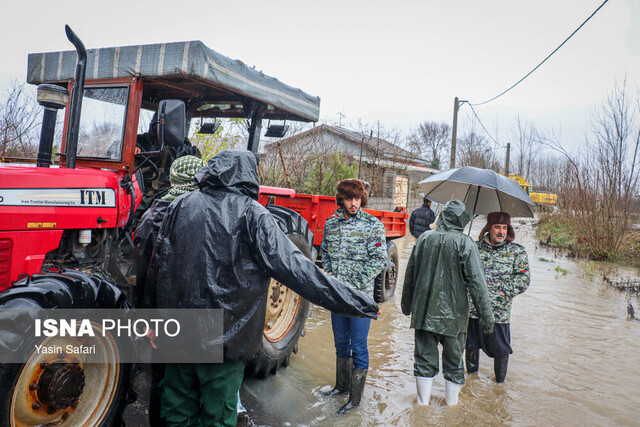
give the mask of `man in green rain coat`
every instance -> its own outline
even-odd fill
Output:
[[[429,403],[433,378],[439,371],[438,343],[443,345],[443,372],[445,379],[445,394],[447,405],[457,405],[459,392],[464,382],[463,352],[465,345],[469,312],[468,293],[477,309],[481,328],[489,333],[493,330],[494,320],[479,253],[475,242],[462,232],[472,216],[460,200],[449,201],[442,212],[436,229],[423,233],[416,242],[408,262],[402,295],[401,308],[405,315],[411,314],[411,328],[415,329],[414,373],[416,377],[418,404],[425,405]]]

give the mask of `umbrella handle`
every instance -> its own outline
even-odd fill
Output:
[[[471,220],[469,225],[468,236],[470,236],[470,234],[473,222],[476,217],[480,215],[476,215],[474,216],[473,216]]]
[[[432,231],[433,230],[437,228],[437,223],[441,214],[443,210],[443,206],[442,204],[438,204],[437,211],[438,211],[436,217],[434,221],[429,227]]]
[[[439,212],[436,217],[434,221],[429,226],[429,227],[431,230],[435,230],[437,227],[437,223],[439,219],[440,213],[441,212]]]

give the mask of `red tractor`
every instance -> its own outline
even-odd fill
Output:
[[[29,54],[27,82],[38,85],[38,100],[45,110],[37,163],[17,164],[9,158],[0,167],[0,355],[35,343],[23,338],[25,327],[13,313],[22,309],[55,308],[120,308],[135,304],[135,274],[132,256],[134,223],[149,202],[162,193],[171,161],[192,149],[186,138],[189,119],[246,118],[249,124],[248,149],[257,153],[263,119],[318,121],[320,100],[236,61],[216,53],[198,41],[87,50],[68,26],[66,32],[76,51]],[[0,365],[0,418],[0,426],[26,426],[50,424],[88,425],[112,425],[119,422],[124,406],[136,398],[131,388],[132,366],[119,363],[117,343],[105,341],[101,350],[110,356],[107,363],[95,363],[63,353],[55,355],[33,354],[26,363]],[[302,333],[310,304],[274,280],[269,287],[269,301],[262,348],[246,369],[257,376],[266,376],[287,365]],[[307,256],[320,262],[319,246],[325,221],[335,208],[332,197],[297,195],[293,190],[262,187],[260,199],[295,244]],[[386,224],[389,242],[389,266],[377,280],[376,298],[381,303],[394,293],[399,255],[391,239],[405,235],[405,212],[370,211]],[[59,159],[51,161],[57,110],[65,108],[65,118]],[[150,132],[139,136],[139,123],[151,119]],[[203,122],[202,131],[215,132],[213,124]]]

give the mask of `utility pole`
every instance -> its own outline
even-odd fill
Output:
[[[452,138],[451,147],[450,168],[455,168],[456,149],[457,127],[457,121],[459,106],[469,101],[463,100],[459,101],[458,97],[455,97],[454,100],[453,125],[452,123]]]
[[[509,177],[510,171],[510,143],[507,143],[506,152],[505,171],[505,176],[508,177]]]

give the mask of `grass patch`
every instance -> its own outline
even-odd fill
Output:
[[[540,218],[536,232],[536,236],[540,241],[549,245],[565,249],[574,249],[578,239],[577,233],[570,218],[558,215],[546,215]]]

